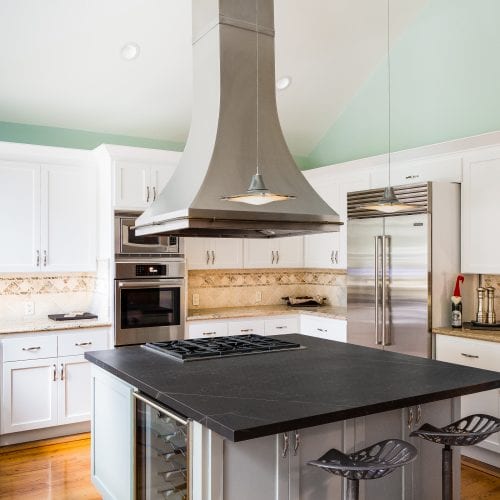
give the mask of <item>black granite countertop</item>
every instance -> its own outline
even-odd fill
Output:
[[[86,352],[85,358],[124,380],[147,395],[182,415],[195,420],[232,441],[239,441],[322,424],[492,389],[500,387],[500,373],[472,368],[300,335],[284,335],[279,338],[300,342],[305,349],[182,363],[139,346],[122,347],[113,350]]]

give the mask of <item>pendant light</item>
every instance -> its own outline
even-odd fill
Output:
[[[259,17],[258,0],[255,1],[256,14],[256,23],[255,27],[256,33],[256,172],[252,177],[248,188],[245,193],[221,197],[222,200],[242,203],[254,205],[262,205],[277,201],[284,201],[296,198],[292,195],[279,194],[271,192],[265,185],[262,175],[260,172],[259,159],[260,154],[259,151],[259,22],[258,24]]]
[[[390,0],[387,0],[387,78],[388,84],[387,88],[388,94],[388,184],[382,197],[374,203],[366,204],[361,207],[368,210],[378,211],[385,213],[392,213],[417,209],[418,205],[404,203],[398,199],[391,184],[391,71],[390,48]]]

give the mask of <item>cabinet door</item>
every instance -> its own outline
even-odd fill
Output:
[[[295,236],[293,237],[280,238],[274,240],[274,245],[276,253],[275,265],[280,268],[303,267],[304,263],[304,236]]]
[[[228,333],[228,326],[226,322],[216,321],[207,321],[205,322],[188,322],[187,334],[186,338],[190,339],[197,338],[207,338],[219,336],[226,336]]]
[[[305,335],[331,340],[342,342],[346,342],[347,333],[346,332],[346,321],[303,315],[301,322],[301,333]]]
[[[91,168],[56,165],[42,167],[41,174],[41,271],[91,271],[96,269],[96,205],[94,172]]]
[[[342,500],[342,478],[328,473],[318,468],[307,465],[309,461],[316,460],[329,450],[333,448],[344,450],[344,422],[338,422],[314,427],[289,433],[290,479],[290,500],[316,500],[321,499]]]
[[[85,360],[83,355],[78,356],[71,356],[58,358],[59,379],[58,396],[58,421],[59,425],[72,423],[90,420],[91,393],[90,389],[91,383],[91,367],[89,362]]]
[[[211,265],[212,256],[210,252],[210,246],[211,238],[184,238],[184,250],[188,269],[208,269]]]
[[[264,320],[253,319],[251,320],[240,320],[228,322],[228,335],[248,335],[252,334],[261,335],[265,335],[265,324]]]
[[[0,166],[0,224],[2,229],[3,239],[0,248],[0,272],[33,271],[39,269],[40,255],[40,166],[31,164],[1,161]]]
[[[135,441],[133,388],[113,376],[93,365],[91,369],[92,418],[91,429],[92,444],[91,453],[91,476],[94,484],[104,498],[120,500],[131,500],[135,498],[134,491],[134,447]]]
[[[246,239],[243,244],[244,248],[244,268],[268,268],[275,264],[276,260],[275,241],[272,239]]]
[[[243,243],[241,239],[235,238],[212,238],[210,241],[210,252],[211,258],[210,263],[211,267],[219,269],[234,269],[243,267]]]
[[[172,163],[173,164],[168,164],[153,166],[151,168],[151,186],[152,192],[150,202],[155,201],[159,195],[170,179],[177,165]]]
[[[56,358],[30,360],[3,363],[2,406],[2,433],[7,433],[23,431],[57,425],[57,375]]]
[[[338,267],[340,255],[340,237],[339,232],[332,232],[334,233],[329,233],[306,236],[304,238],[304,266],[308,268],[333,268]]]
[[[479,273],[500,274],[500,260],[498,256],[498,249],[500,245],[500,233],[492,229],[492,224],[500,218],[500,204],[498,200],[500,181],[500,151],[492,153],[468,160],[464,163],[463,182],[461,188],[462,202],[461,219],[462,223],[461,240],[461,273]]]
[[[145,209],[152,200],[153,196],[153,192],[151,184],[151,168],[149,164],[131,162],[120,160],[115,161],[115,208],[120,209]]]

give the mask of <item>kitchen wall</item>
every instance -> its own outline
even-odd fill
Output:
[[[391,89],[392,99],[391,150],[396,151],[499,130],[500,126],[500,101],[497,96],[500,80],[500,65],[491,62],[492,48],[500,44],[500,31],[497,26],[500,15],[500,2],[496,0],[430,0],[416,20],[400,38],[392,42],[391,59]],[[387,60],[382,60],[378,68],[360,89],[309,156],[309,163],[317,167],[385,153],[388,145],[387,122]],[[398,15],[397,1],[391,7],[394,16]]]
[[[320,269],[282,269],[278,270],[260,269],[246,270],[195,270],[189,271],[188,280],[188,308],[192,309],[284,304],[281,297],[290,296],[319,295],[327,297],[329,305],[346,306],[346,276],[344,271],[340,271]],[[199,294],[199,306],[192,306],[192,300],[193,294]],[[257,296],[260,291],[261,300],[257,302]]]
[[[106,265],[98,267],[97,273],[40,273],[0,274],[0,322],[13,322],[34,321],[42,319],[47,319],[47,315],[75,311],[87,311],[95,313],[103,320],[109,320],[109,310],[107,297],[109,293],[107,280]],[[34,315],[25,314],[25,302],[34,302]]]

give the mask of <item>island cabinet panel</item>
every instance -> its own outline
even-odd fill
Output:
[[[92,396],[91,453],[91,480],[104,498],[116,500],[131,500],[135,499],[134,486],[134,432],[134,411],[133,388],[127,384],[101,369],[92,365],[92,384],[91,392]]]

